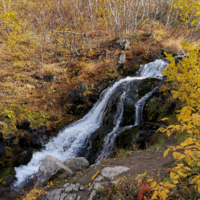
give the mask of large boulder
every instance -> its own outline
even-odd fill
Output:
[[[71,169],[70,169],[61,162],[56,158],[51,156],[47,156],[42,162],[40,165],[38,173],[38,177],[37,182],[38,187],[40,187],[44,185],[49,181],[57,177],[60,178],[65,178],[69,176],[73,175],[73,173]]]
[[[5,168],[5,155],[6,157],[5,152],[3,140],[3,135],[0,131],[0,171],[4,166]]]
[[[63,163],[74,172],[85,169],[89,167],[89,162],[83,157],[79,157],[77,158],[73,158],[68,160]]]

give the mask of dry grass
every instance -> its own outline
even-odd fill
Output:
[[[165,48],[177,54],[180,54],[185,53],[183,49],[182,48],[181,42],[185,39],[182,38],[170,38],[166,40],[162,42],[161,41],[161,46],[162,44],[163,48]]]

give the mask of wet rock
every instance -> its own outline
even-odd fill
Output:
[[[29,147],[29,141],[27,137],[26,136],[22,136],[20,137],[19,138],[19,143],[22,148],[27,147]]]
[[[31,150],[27,150],[18,155],[13,158],[13,166],[17,167],[21,165],[27,164],[29,161],[30,163],[30,161],[32,157],[32,152]]]
[[[45,134],[45,133],[47,130],[47,126],[42,126],[38,128],[38,134]]]
[[[31,123],[30,122],[28,119],[24,119],[21,121],[22,122],[18,124],[17,127],[19,129],[28,129]]]
[[[86,113],[87,111],[87,109],[85,105],[79,105],[76,110],[75,113],[76,115],[80,115]]]
[[[3,135],[0,131],[0,171],[4,166],[5,168],[5,158],[6,156],[4,146],[3,139]]]
[[[139,124],[138,126],[134,126],[132,129],[126,130],[122,132],[117,136],[116,140],[116,144],[118,148],[131,149],[133,148],[133,145],[138,145],[136,146],[140,149],[144,149],[146,148],[148,144],[150,144],[152,136],[156,133],[156,130],[139,130],[140,128]]]
[[[151,140],[152,136],[157,132],[155,131],[150,130],[148,131],[139,131],[137,134],[138,136],[136,140],[133,144],[136,144],[137,145],[139,149],[146,149],[149,145],[151,142]]]
[[[11,176],[6,177],[3,182],[4,182],[4,185],[9,185],[13,182],[14,176],[10,175]]]
[[[117,64],[119,69],[123,68],[126,60],[126,54],[121,54],[118,60],[118,63]]]
[[[47,156],[42,162],[40,165],[38,173],[38,176],[37,183],[39,187],[43,186],[44,184],[50,180],[51,180],[57,177],[60,178],[65,178],[69,176],[73,175],[73,172],[66,166],[56,158],[51,156]]]
[[[178,55],[180,56],[175,56],[174,59],[176,64],[177,64],[182,61],[183,61],[183,59],[184,55]]]
[[[77,158],[73,158],[68,160],[63,163],[65,165],[69,168],[74,172],[81,170],[83,170],[89,167],[89,162],[83,157],[79,157]]]
[[[126,130],[120,133],[116,138],[116,144],[118,148],[132,148],[133,145],[136,140],[136,138],[139,136],[135,134],[139,131],[139,126],[134,126],[134,127],[128,130]]]
[[[93,103],[96,103],[98,101],[99,97],[100,96],[96,93],[97,94],[93,94],[89,95],[89,101]]]
[[[0,184],[5,185],[10,185],[12,182],[16,173],[15,174],[15,170],[12,168],[5,168],[1,170],[0,173]]]
[[[172,52],[168,50],[163,48],[162,50],[161,48],[161,55],[165,57],[166,57],[165,53],[170,54],[172,54]]]
[[[14,141],[12,144],[12,147],[15,148],[18,146],[19,142],[18,141]]]
[[[139,98],[143,97],[145,95],[153,90],[160,82],[160,80],[155,78],[147,78],[143,80],[139,83],[138,92]]]
[[[74,104],[70,106],[69,107],[67,111],[67,114],[71,114],[74,115],[77,107],[78,106]]]
[[[44,145],[45,144],[48,142],[48,137],[45,135],[33,134],[35,135],[31,135],[31,147],[37,149],[41,149]]]
[[[139,125],[140,130],[146,130],[144,131],[151,130],[155,130],[155,131],[161,127],[162,126],[164,125],[160,123],[158,123],[144,122],[140,124]]]
[[[14,139],[15,141],[16,137],[17,136],[10,134],[8,134],[6,137],[6,144],[7,146],[11,146]]]
[[[85,156],[90,163],[94,163],[97,158],[97,154],[100,149],[101,149],[103,142],[104,138],[108,133],[112,131],[111,127],[109,125],[103,126],[102,126],[90,135],[90,137],[86,139],[85,144],[82,148],[80,152],[84,153],[78,156]]]

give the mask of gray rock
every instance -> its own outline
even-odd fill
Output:
[[[65,196],[65,199],[62,200],[76,200],[77,195],[75,194],[68,194],[66,198]]]
[[[67,193],[62,189],[57,189],[55,190],[54,190],[48,193],[46,196],[45,200],[76,200],[77,195],[75,194],[71,194]]]
[[[61,196],[63,189],[58,189],[54,190],[48,193],[46,196],[45,200],[61,200]],[[63,200],[63,197],[62,198]]]
[[[104,179],[104,177],[100,175],[93,181],[96,182],[102,182]]]
[[[69,185],[69,183],[65,183],[67,184],[63,185],[63,187],[68,187]]]
[[[65,192],[69,193],[73,191],[78,191],[80,186],[80,184],[78,183],[74,184],[72,184],[65,189]]]
[[[92,190],[92,191],[90,195],[90,199],[93,199],[96,195],[96,190]]]
[[[65,178],[72,175],[74,173],[71,170],[56,158],[51,156],[47,156],[42,162],[40,165],[38,175],[37,183],[39,187],[43,186],[45,183],[52,179],[57,177],[60,178]]]
[[[84,191],[85,189],[85,188],[82,184],[79,189],[80,191]]]
[[[81,200],[81,196],[79,196],[78,195],[77,200]]]
[[[117,66],[118,64],[119,69],[123,68],[123,67],[125,63],[126,58],[126,54],[121,54],[118,60]]]
[[[101,171],[101,175],[104,177],[109,180],[113,180],[115,176],[122,174],[122,173],[127,171],[131,168],[129,168],[121,166],[116,166],[114,167],[107,167],[102,169]]]
[[[101,185],[101,183],[97,182],[98,183],[94,183],[93,188],[93,189],[98,190],[98,189]]]
[[[73,158],[68,160],[64,162],[64,166],[65,165],[69,168],[74,172],[78,171],[79,170],[84,169],[88,167],[89,167],[89,162],[83,157],[79,157],[77,158]]]
[[[120,45],[121,49],[123,50],[128,49],[126,48],[130,46],[130,41],[127,39],[118,39],[116,42],[116,44]]]

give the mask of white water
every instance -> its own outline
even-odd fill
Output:
[[[111,96],[116,90],[117,87],[121,84],[125,84],[130,81],[141,80],[147,77],[162,77],[161,72],[166,65],[167,65],[164,61],[160,60],[156,60],[156,61],[143,66],[141,68],[138,74],[142,77],[128,77],[120,80],[103,92],[98,102],[94,106],[88,114],[78,121],[74,123],[58,134],[58,136],[50,141],[49,143],[45,145],[45,149],[40,152],[34,153],[32,159],[27,165],[23,165],[15,168],[16,172],[16,176],[17,180],[14,185],[18,187],[23,186],[23,182],[33,175],[33,173],[37,173],[40,164],[43,159],[48,155],[54,156],[63,162],[64,161],[71,158],[76,157],[79,150],[84,144],[85,139],[101,126],[102,119],[104,111],[106,107],[108,101]],[[115,117],[115,126],[113,130],[109,135],[117,131],[119,127],[123,113],[123,100],[125,96],[124,92],[119,103],[117,113]],[[127,126],[122,129],[128,128]]]

